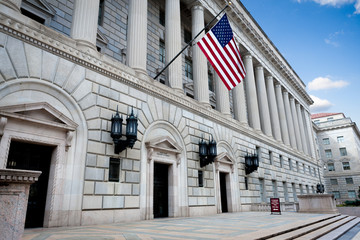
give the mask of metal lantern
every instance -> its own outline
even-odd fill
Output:
[[[118,110],[118,108],[115,115],[116,116],[112,116],[111,123],[111,137],[112,137],[115,144],[119,141],[122,136],[122,124],[123,120],[122,117],[120,117]]]
[[[130,115],[126,120],[127,123],[126,128],[126,136],[129,142],[129,147],[132,148],[137,139],[137,128],[138,124],[137,119],[134,115],[133,112],[133,108],[132,111]]]
[[[111,121],[111,132],[110,134],[113,139],[114,144],[115,146],[115,150],[114,150],[116,154],[120,153],[128,147],[132,148],[137,140],[137,131],[138,121],[137,117],[134,116],[133,109],[132,110],[130,116],[127,117],[126,122],[126,138],[125,140],[121,140],[122,134],[122,124],[123,120],[120,116],[118,110],[118,108],[115,115],[116,116],[112,116]]]
[[[209,141],[208,150],[208,157],[210,162],[208,163],[214,162],[215,157],[217,156],[217,152],[216,143],[214,139],[213,140],[213,136],[211,141]]]
[[[317,189],[317,193],[324,193],[325,189],[324,190],[324,185],[322,184],[317,184],[316,189]]]

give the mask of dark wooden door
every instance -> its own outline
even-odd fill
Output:
[[[228,212],[227,198],[226,183],[226,173],[224,173],[220,172],[220,186],[221,198],[221,202],[222,212]]]
[[[154,163],[154,187],[153,206],[154,218],[167,217],[168,217],[168,165],[158,163]]]
[[[49,176],[51,157],[54,147],[33,144],[21,142],[15,142],[11,141],[10,149],[7,164],[7,168],[18,169],[33,170],[42,172],[37,182],[33,183],[30,188],[29,193],[28,205],[27,210],[25,224],[25,228],[43,227],[46,199]]]

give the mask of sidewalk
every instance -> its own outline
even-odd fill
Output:
[[[186,218],[167,218],[143,221],[127,223],[120,223],[108,225],[83,226],[79,227],[46,228],[30,229],[26,229],[22,239],[25,240],[53,240],[57,239],[76,240],[112,240],[129,239],[133,240],[142,239],[244,239],[248,240],[250,235],[255,237],[261,232],[268,231],[285,226],[300,224],[299,222],[310,221],[325,215],[323,214],[306,214],[285,212],[280,215],[272,215],[267,212],[242,212],[238,213],[228,213],[209,216]]]

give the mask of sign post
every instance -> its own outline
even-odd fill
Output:
[[[277,214],[281,215],[280,204],[280,199],[278,198],[270,198],[271,214]]]

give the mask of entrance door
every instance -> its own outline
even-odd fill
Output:
[[[25,228],[43,227],[44,216],[49,174],[50,167],[51,157],[54,147],[45,146],[21,142],[15,142],[11,141],[10,149],[7,164],[7,168],[43,171],[39,178],[37,182],[33,183],[30,188],[29,195],[28,204],[25,223]]]
[[[168,217],[168,170],[169,166],[165,164],[155,163],[154,164],[154,190],[153,201],[154,207],[153,205],[154,218],[167,217]]]
[[[221,201],[222,212],[228,212],[227,198],[226,183],[226,173],[220,172],[220,185]]]

